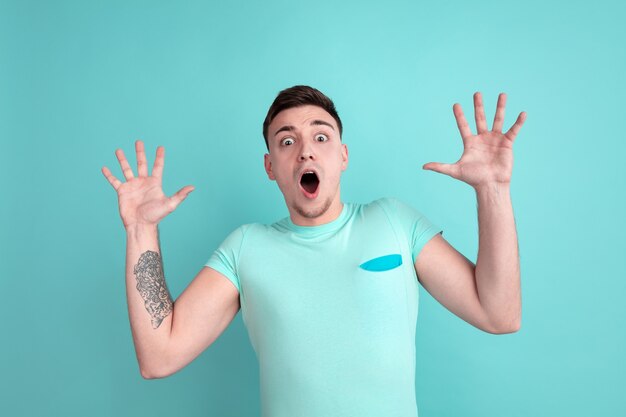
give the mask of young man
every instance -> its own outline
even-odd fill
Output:
[[[469,183],[477,192],[479,227],[479,251],[476,266],[446,242],[441,230],[416,210],[393,198],[382,198],[367,204],[343,203],[340,196],[340,178],[348,163],[348,149],[341,141],[342,123],[331,100],[312,87],[296,86],[280,92],[268,112],[262,131],[266,141],[265,169],[270,180],[277,181],[290,215],[272,225],[246,224],[231,232],[174,304],[165,283],[157,227],[160,220],[175,209],[194,187],[186,186],[169,199],[160,188],[165,150],[159,146],[152,174],[148,176],[143,142],[136,142],[139,177],[135,178],[121,150],[116,153],[127,181],[121,184],[105,166],[102,171],[118,193],[120,212],[127,234],[127,296],[132,330],[141,374],[146,378],[163,378],[183,368],[216,340],[240,309],[259,363],[262,411],[263,416],[416,416],[415,383],[415,331],[418,307],[418,281],[443,305],[465,321],[491,334],[508,333],[519,330],[521,317],[520,278],[517,240],[509,189],[512,167],[512,143],[526,116],[522,113],[507,134],[501,134],[506,96],[501,93],[492,130],[487,130],[480,92],[474,95],[477,135],[472,135],[458,103],[453,108],[465,149],[462,158],[454,164],[429,163],[423,167]]]

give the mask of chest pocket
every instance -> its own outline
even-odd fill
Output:
[[[402,256],[399,254],[391,254],[372,259],[359,265],[360,268],[367,271],[377,272],[390,270],[399,267],[402,263]]]
[[[380,205],[388,219],[390,228],[389,232],[394,236],[398,246],[392,247],[387,246],[387,251],[382,247],[376,248],[377,253],[370,252],[361,262],[356,272],[357,280],[355,291],[356,299],[360,305],[363,319],[363,326],[372,336],[391,337],[392,333],[397,337],[410,344],[414,343],[416,318],[417,318],[418,296],[417,280],[412,262],[411,249],[406,235],[390,208],[384,203]]]
[[[357,280],[356,285],[356,290],[357,298],[361,300],[368,309],[388,309],[392,306],[396,306],[402,303],[404,299],[406,278],[404,268],[402,268],[402,256],[398,253],[386,255],[372,258],[361,264],[355,274]]]

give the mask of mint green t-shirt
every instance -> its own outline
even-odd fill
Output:
[[[418,211],[396,199],[383,198],[367,204],[345,203],[337,219],[319,226],[297,226],[287,217],[271,225],[247,224],[235,229],[212,255],[206,264],[226,276],[239,291],[242,317],[259,362],[262,417],[417,417],[415,390],[415,334],[418,309],[418,282],[413,262],[422,248],[435,234],[443,232]]]

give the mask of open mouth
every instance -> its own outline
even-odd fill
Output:
[[[302,188],[308,195],[308,197],[315,197],[319,186],[319,179],[316,173],[311,171],[308,171],[303,174],[300,180],[300,184]]]

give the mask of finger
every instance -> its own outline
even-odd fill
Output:
[[[158,146],[156,152],[156,156],[152,171],[152,176],[160,178],[162,178],[163,171],[164,165],[164,155],[165,151],[163,146]]]
[[[171,197],[169,199],[169,203],[172,210],[174,210],[188,195],[190,193],[195,189],[193,186],[189,185],[184,187]]]
[[[423,165],[423,169],[429,170],[450,176],[456,178],[459,176],[459,169],[457,164],[447,164],[431,162]]]
[[[122,183],[113,175],[112,174],[110,170],[105,166],[102,169],[103,174],[116,191],[120,187]]]
[[[477,130],[477,134],[480,134],[484,132],[488,131],[483,105],[482,96],[480,92],[476,92],[473,97],[474,99],[475,117]]]
[[[457,103],[453,105],[453,110],[457,123],[458,128],[463,139],[464,140],[473,135],[463,113],[462,109],[460,104]]]
[[[493,124],[492,131],[501,133],[503,125],[505,114],[506,99],[507,97],[505,93],[501,93],[498,98],[496,111]]]
[[[140,139],[135,142],[136,153],[137,157],[138,175],[140,177],[148,177],[148,172],[147,163],[144,146],[143,142]]]
[[[514,141],[525,120],[526,120],[526,112],[521,112],[513,126],[510,128],[504,136],[511,140],[512,141]]]
[[[127,180],[134,178],[134,175],[131,168],[130,167],[122,149],[117,149],[115,153],[122,169],[124,176]]]

